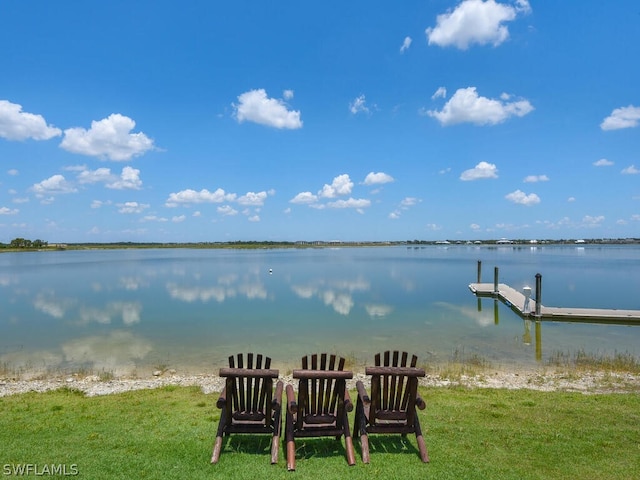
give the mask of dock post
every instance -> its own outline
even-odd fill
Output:
[[[477,265],[477,283],[481,283],[481,279],[482,261],[480,260],[478,260]]]
[[[541,301],[542,285],[541,287],[542,275],[538,272],[535,277],[536,279],[536,285],[535,296],[536,294],[535,303],[536,301],[535,310],[535,314],[536,318],[541,316]]]
[[[541,360],[542,362],[542,342],[541,327],[541,323],[538,319],[535,324],[535,339],[536,337],[535,353],[536,361],[540,362]]]
[[[494,294],[498,294],[499,292],[498,283],[499,273],[499,269],[498,267],[494,267]]]

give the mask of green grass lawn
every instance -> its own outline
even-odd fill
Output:
[[[219,464],[209,464],[219,413],[215,406],[217,395],[205,395],[197,388],[167,387],[99,397],[88,397],[69,389],[45,393],[31,393],[0,398],[0,478],[21,465],[37,465],[41,472],[45,466],[64,464],[69,473],[76,469],[79,477],[94,479],[141,479],[282,478],[363,479],[367,478],[402,479],[635,479],[640,471],[640,394],[585,395],[574,393],[453,388],[429,388],[420,390],[429,407],[419,415],[432,460],[428,465],[419,460],[414,437],[371,437],[371,464],[365,466],[359,459],[355,467],[347,467],[343,445],[332,438],[297,440],[297,472],[287,472],[283,446],[278,465],[270,465],[270,437],[234,436],[227,438]],[[359,455],[359,441],[353,439]]]

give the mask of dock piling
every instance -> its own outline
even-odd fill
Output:
[[[542,284],[541,286],[542,280],[542,275],[538,272],[535,277],[536,278],[535,299],[535,314],[536,318],[541,316],[541,304]]]
[[[497,294],[499,293],[498,281],[499,277],[499,269],[496,265],[496,267],[494,267],[494,293]]]
[[[481,283],[481,277],[482,265],[482,261],[480,260],[478,260],[477,265],[477,283]]]

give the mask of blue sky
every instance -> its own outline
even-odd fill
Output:
[[[635,1],[548,2],[519,0],[298,2],[118,1],[0,2],[0,242],[19,237],[53,242],[295,240],[424,240],[514,238],[540,239],[640,237],[640,5]]]

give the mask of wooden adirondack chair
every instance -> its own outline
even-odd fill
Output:
[[[358,381],[356,385],[358,394],[354,427],[354,435],[360,435],[363,463],[370,463],[368,434],[400,434],[404,436],[410,433],[415,434],[422,462],[429,462],[428,454],[416,410],[425,408],[425,402],[417,395],[418,377],[425,377],[425,371],[421,368],[416,368],[417,358],[414,354],[407,366],[408,356],[407,352],[392,352],[386,351],[381,364],[381,354],[375,354],[375,367],[365,367],[365,373],[371,376],[371,398],[367,393],[362,382]]]
[[[237,434],[272,434],[271,464],[277,463],[278,459],[281,425],[281,405],[283,389],[282,381],[277,382],[274,396],[273,391],[273,380],[278,378],[279,372],[275,369],[270,369],[271,361],[270,357],[264,357],[263,367],[263,356],[258,353],[254,367],[254,354],[248,352],[246,368],[244,364],[243,354],[239,353],[237,357],[237,367],[233,356],[229,356],[229,368],[221,368],[219,372],[220,377],[226,378],[225,387],[217,402],[217,407],[222,410],[212,455],[211,463],[217,463],[221,454],[224,435]]]
[[[338,441],[344,435],[346,448],[346,458],[349,465],[355,465],[355,456],[352,439],[349,427],[347,413],[353,410],[353,406],[346,387],[346,380],[353,378],[353,372],[344,370],[345,358],[323,353],[318,360],[318,354],[302,357],[302,369],[293,370],[293,378],[299,380],[297,403],[292,385],[286,386],[287,405],[285,433],[287,448],[287,466],[289,471],[294,471],[296,466],[295,451],[295,437],[310,437],[335,436]]]

